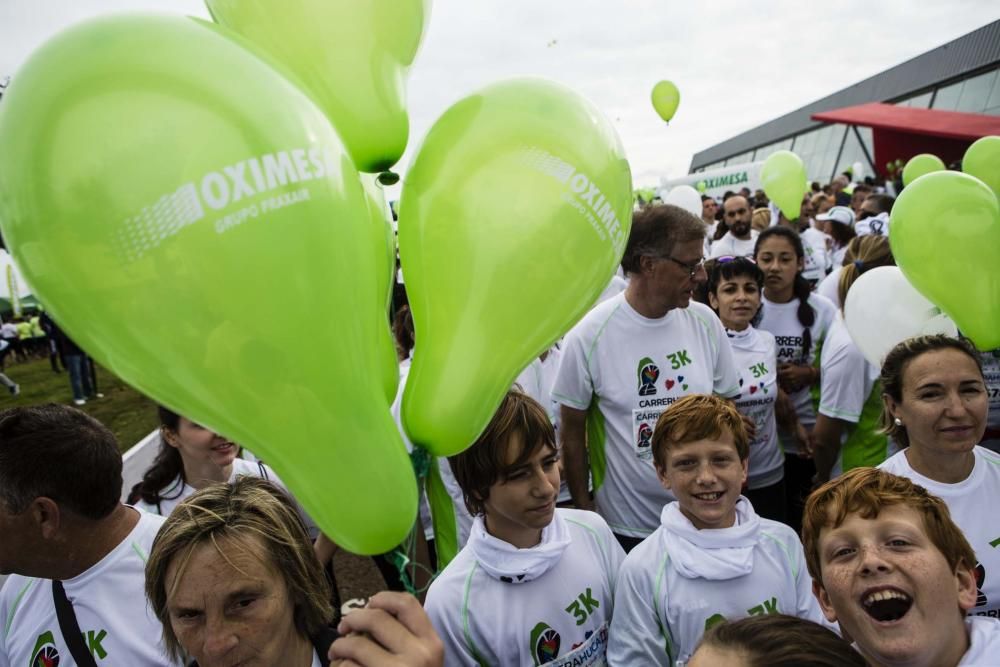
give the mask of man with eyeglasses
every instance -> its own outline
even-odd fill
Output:
[[[651,435],[659,415],[672,403],[689,394],[715,394],[732,399],[741,393],[731,345],[718,318],[707,306],[691,300],[695,287],[707,281],[702,255],[705,230],[703,220],[675,206],[663,205],[637,211],[621,264],[631,280],[624,292],[595,306],[565,337],[561,363],[551,396],[562,405],[560,431],[567,482],[576,507],[601,512],[626,552],[660,526],[660,511],[672,497],[660,484],[653,465]],[[594,499],[588,493],[588,462],[593,481]]]
[[[747,199],[739,194],[727,199],[723,204],[724,220],[729,229],[719,240],[712,243],[711,252],[711,257],[730,256],[739,256],[752,257],[756,240],[759,232],[751,228],[752,209]]]

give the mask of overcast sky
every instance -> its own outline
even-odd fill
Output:
[[[613,121],[624,143],[636,185],[657,185],[661,176],[686,175],[693,153],[863,79],[1000,18],[1000,3],[995,0],[841,0],[832,4],[794,0],[714,0],[710,2],[650,0],[433,0],[431,21],[409,83],[410,146],[397,167],[403,174],[415,147],[437,117],[456,100],[498,79],[527,74],[547,77],[569,85],[593,101]],[[208,17],[201,0],[0,0],[0,76],[13,75],[31,51],[58,30],[87,17],[131,9],[149,9]],[[674,80],[682,94],[681,106],[669,128],[658,119],[649,102],[650,88],[660,79]]]

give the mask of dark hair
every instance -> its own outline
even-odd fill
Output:
[[[141,480],[133,486],[128,495],[128,503],[135,503],[141,500],[151,505],[157,505],[163,500],[178,498],[183,491],[183,483],[186,482],[182,456],[178,449],[168,444],[162,434],[163,429],[177,434],[181,417],[176,413],[163,406],[158,406],[158,414],[161,427],[161,440],[159,452]],[[169,497],[161,495],[179,476],[182,484],[178,486],[176,495]]]
[[[883,396],[888,396],[897,402],[902,402],[903,379],[907,365],[914,359],[928,352],[946,349],[952,349],[965,353],[974,361],[982,376],[983,371],[981,358],[975,346],[966,338],[957,338],[941,334],[935,334],[910,338],[895,345],[886,356],[882,365],[880,379]],[[880,420],[880,431],[891,437],[902,447],[909,447],[909,438],[905,426],[897,426],[883,399],[883,408]]]
[[[554,428],[543,407],[531,397],[516,389],[512,389],[507,394],[485,430],[471,447],[456,455],[449,457],[449,464],[456,480],[462,490],[465,505],[473,516],[485,513],[485,502],[488,498],[490,489],[496,482],[505,480],[510,471],[523,465],[542,447],[556,448]],[[507,453],[515,434],[520,436],[523,447],[512,464],[506,462]]]
[[[670,255],[677,244],[705,238],[705,225],[700,218],[679,207],[668,204],[648,206],[634,213],[631,230],[621,263],[623,270],[628,273],[639,274],[641,257],[655,255]]]
[[[706,194],[702,194],[701,196],[701,200],[704,204],[704,202],[710,200],[714,201],[714,198]]]
[[[895,264],[888,238],[880,235],[866,235],[852,238],[845,253],[845,258],[838,283],[838,296],[842,310],[846,304],[847,295],[851,287],[861,274],[871,269],[884,266],[891,266]]]
[[[8,512],[20,515],[36,498],[45,497],[55,501],[59,507],[89,519],[98,520],[108,516],[119,504],[122,482],[122,458],[115,436],[100,422],[83,412],[68,406],[52,404],[12,408],[0,412],[0,497]]]
[[[878,209],[878,213],[891,213],[895,200],[891,195],[885,194],[872,194],[865,198],[865,200],[873,202]]]
[[[868,185],[863,183],[860,183],[854,186],[853,192],[868,193],[872,192],[872,188]]]
[[[841,247],[848,244],[852,238],[856,237],[856,232],[853,225],[848,225],[842,224],[836,221],[831,221],[830,230],[830,236],[832,236],[840,248]]]
[[[810,351],[812,347],[811,328],[816,320],[816,314],[809,301],[812,290],[809,282],[805,279],[801,269],[795,275],[793,287],[795,297],[799,301],[797,316],[799,322],[803,327],[802,342],[802,355],[804,362],[808,363]],[[772,226],[760,233],[755,244],[754,256],[757,260],[762,243],[775,236],[785,238],[792,246],[798,259],[802,260],[805,254],[803,244],[799,234],[793,229],[782,226]]]
[[[723,621],[711,627],[703,636],[699,645],[731,650],[740,653],[749,667],[866,667],[866,661],[848,642],[828,628],[809,620],[784,614],[765,614],[747,617],[733,621]]]
[[[706,294],[710,293],[718,296],[718,287],[721,282],[731,280],[739,276],[747,276],[755,281],[759,289],[763,288],[765,277],[760,268],[749,258],[737,256],[725,262],[720,262],[717,257],[712,261],[708,275]],[[753,319],[754,324],[759,322],[763,309],[761,306]],[[709,300],[708,305],[712,306]]]
[[[400,355],[405,359],[413,348],[415,344],[414,331],[414,326],[412,313],[408,305],[404,304],[397,311],[392,323],[392,330]]]

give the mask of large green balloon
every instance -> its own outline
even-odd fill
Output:
[[[808,187],[808,181],[803,161],[794,153],[787,150],[782,150],[771,154],[765,161],[761,171],[761,180],[763,188],[768,198],[776,204],[788,220],[794,220],[799,217],[803,198]]]
[[[670,81],[665,80],[657,83],[653,88],[651,94],[652,105],[658,114],[665,122],[669,122],[675,114],[680,102],[680,94],[675,84]]]
[[[376,326],[376,339],[374,343],[380,360],[379,367],[387,399],[391,404],[394,400],[398,389],[399,375],[398,355],[388,319],[395,273],[396,251],[395,235],[392,227],[390,210],[384,196],[384,192],[375,175],[363,174],[360,177],[366,193],[370,220],[369,231],[372,236],[372,247],[376,262],[375,281],[373,281],[374,295],[379,308]]]
[[[969,146],[963,158],[962,167],[964,172],[978,178],[989,186],[998,197],[1000,197],[1000,136],[987,136],[979,139]]]
[[[945,170],[946,168],[941,159],[932,154],[927,153],[914,156],[908,161],[903,169],[902,176],[904,187],[908,186],[918,178],[926,174]]]
[[[378,172],[390,168],[403,154],[408,140],[409,126],[405,103],[405,85],[409,67],[414,61],[430,13],[430,0],[214,0],[206,0],[207,7],[217,22],[238,32],[269,53],[291,72],[333,122],[357,168],[366,172]]]
[[[982,351],[1000,347],[1000,209],[996,197],[986,185],[974,177],[958,172],[945,171],[925,175],[903,190],[893,207],[890,228],[890,243],[896,262],[912,285],[953,320],[964,334],[971,338]]]
[[[128,15],[90,21],[62,33],[38,50],[18,73],[0,105],[0,221],[5,239],[39,297],[69,334],[105,366],[155,400],[244,444],[270,463],[329,537],[350,550],[366,553],[384,552],[400,542],[414,523],[416,489],[412,468],[389,411],[372,348],[379,305],[374,297],[375,266],[365,195],[357,173],[327,119],[308,97],[217,25],[181,17]]]
[[[631,225],[632,185],[624,150],[612,126],[596,108],[568,88],[541,79],[514,79],[487,87],[450,107],[429,131],[404,182],[400,206],[399,246],[415,328],[416,348],[402,403],[403,420],[409,437],[438,455],[452,455],[471,445],[488,422],[518,373],[584,315],[606,285],[621,258]]]

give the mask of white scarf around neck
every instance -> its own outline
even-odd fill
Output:
[[[520,549],[487,533],[482,515],[475,517],[468,543],[480,566],[492,577],[505,583],[523,583],[537,579],[557,564],[571,540],[568,525],[557,508],[551,523],[543,529],[540,544],[529,548]]]
[[[736,521],[734,526],[722,529],[697,529],[681,511],[677,501],[666,504],[661,513],[661,521],[664,546],[679,574],[687,578],[702,578],[712,580],[728,580],[748,574],[753,570],[753,550],[756,545],[760,526],[760,519],[747,499],[741,495],[736,504]]]

